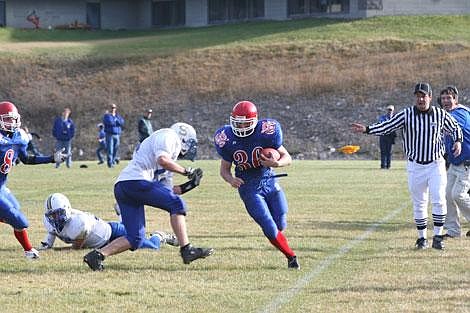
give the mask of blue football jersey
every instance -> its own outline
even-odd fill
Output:
[[[246,182],[253,179],[260,179],[263,177],[273,175],[272,169],[264,167],[260,164],[260,153],[263,148],[271,147],[277,149],[282,145],[283,137],[281,126],[276,120],[272,119],[259,120],[254,131],[250,136],[244,137],[237,137],[232,131],[230,125],[226,125],[217,130],[214,137],[214,141],[217,152],[224,160],[235,165],[235,176],[241,178]]]
[[[27,147],[27,139],[23,137],[19,131],[13,133],[11,138],[4,135],[0,132],[0,187],[6,184],[7,176],[19,156],[26,157],[27,155],[26,149]]]

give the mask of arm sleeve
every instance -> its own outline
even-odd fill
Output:
[[[395,115],[390,119],[380,123],[370,125],[366,127],[366,133],[369,134],[378,135],[378,136],[393,132],[394,131],[403,127],[405,118],[405,114],[403,110]]]
[[[71,132],[70,134],[70,138],[73,138],[75,134],[75,126],[73,121],[71,120],[70,119],[71,125],[70,132]]]

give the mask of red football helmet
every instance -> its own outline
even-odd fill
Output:
[[[251,135],[254,131],[258,121],[257,107],[250,101],[241,101],[236,104],[233,109],[230,118],[230,124],[233,132],[236,136],[241,137],[246,137]]]
[[[4,102],[0,102],[0,130],[10,132],[14,132],[19,129],[21,125],[20,116],[16,107],[13,103],[6,101],[2,101]]]

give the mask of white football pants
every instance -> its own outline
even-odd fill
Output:
[[[427,211],[429,195],[430,194],[432,209],[432,214],[441,215],[446,215],[446,206],[445,191],[447,179],[445,166],[445,162],[442,158],[429,164],[423,165],[410,161],[407,162],[408,182],[409,192],[410,192],[413,204],[413,211],[415,220],[420,219],[427,219],[428,215]]]

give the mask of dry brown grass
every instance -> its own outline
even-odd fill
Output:
[[[123,137],[124,145],[124,154],[128,156],[136,140],[135,122],[144,107],[152,106],[158,111],[155,115],[157,127],[165,127],[177,120],[185,120],[200,125],[208,138],[219,125],[226,122],[226,115],[232,103],[242,98],[263,102],[282,101],[303,97],[314,103],[321,97],[324,105],[336,101],[336,97],[347,98],[351,106],[360,106],[366,102],[378,103],[390,100],[409,99],[409,90],[417,80],[426,80],[437,86],[453,83],[459,86],[468,86],[470,82],[470,48],[459,44],[436,43],[420,44],[401,40],[385,39],[380,41],[367,41],[344,44],[339,42],[317,42],[310,45],[280,44],[235,46],[195,50],[180,54],[150,58],[97,60],[91,59],[53,61],[44,59],[27,59],[12,58],[3,60],[0,69],[0,84],[2,88],[2,97],[11,99],[18,104],[25,122],[33,129],[49,135],[53,115],[59,113],[65,105],[72,107],[73,117],[79,125],[79,134],[75,146],[85,150],[85,157],[93,158],[95,128],[108,104],[113,101],[119,104],[121,112],[128,121],[128,136]],[[209,147],[204,148],[204,139],[202,151],[209,151]],[[207,113],[213,117],[208,122]]]

